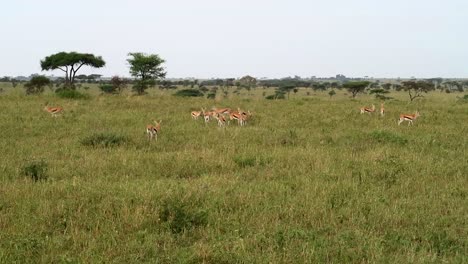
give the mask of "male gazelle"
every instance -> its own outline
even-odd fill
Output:
[[[246,112],[242,111],[239,107],[238,110],[230,113],[229,118],[230,116],[230,120],[234,120],[233,119],[237,120],[239,125],[242,126],[244,126],[246,123],[247,119],[251,116],[251,112],[250,111]]]
[[[361,114],[368,113],[370,114],[371,113],[375,112],[375,106],[376,105],[372,104],[372,108],[364,107],[360,108],[360,112]]]
[[[230,114],[231,110],[230,108],[219,108],[213,107],[212,110],[217,114]]]
[[[204,118],[205,124],[209,122],[212,116],[214,116],[215,112],[211,111],[208,111],[208,112],[204,110],[206,109],[202,108],[202,114]]]
[[[148,136],[148,140],[150,141],[154,138],[156,141],[161,130],[161,124],[162,120],[161,120],[158,122],[157,122],[153,120],[153,123],[154,121],[155,125],[150,125],[152,124],[147,125],[146,131]]]
[[[384,103],[381,103],[380,110],[380,115],[383,116],[384,116],[385,112],[384,105]]]
[[[202,111],[193,111],[192,110],[191,115],[194,120],[197,120],[202,113]]]
[[[216,118],[218,122],[218,126],[220,127],[224,127],[226,123],[226,119],[224,115],[217,113],[213,116]]]
[[[411,125],[413,125],[413,121],[419,117],[420,115],[419,111],[416,111],[415,114],[401,114],[399,119],[398,124],[399,126],[402,122],[407,121],[408,121],[408,126]]]
[[[44,110],[51,114],[53,117],[57,117],[57,113],[58,114],[63,112],[63,108],[61,107],[48,107],[47,104],[44,108]]]

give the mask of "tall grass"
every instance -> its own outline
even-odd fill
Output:
[[[467,199],[468,195],[467,130],[468,107],[456,101],[456,95],[434,93],[422,100],[409,105],[404,94],[392,94],[397,100],[386,102],[386,116],[358,114],[359,106],[377,103],[369,96],[360,96],[358,100],[351,100],[340,91],[331,99],[324,93],[301,90],[289,100],[263,100],[262,90],[215,99],[173,97],[170,92],[154,90],[147,96],[97,96],[97,92],[88,100],[59,99],[53,92],[31,97],[12,91],[0,94],[1,163],[0,167],[0,263],[111,262],[190,263],[407,263],[463,263],[468,261]],[[214,105],[249,110],[255,114],[244,128],[232,123],[225,128],[218,128],[214,122],[206,124],[191,119],[190,111],[201,107],[210,108]],[[39,184],[23,174],[30,160],[42,160],[47,166],[47,180]],[[148,142],[144,127],[154,119],[164,119],[158,141]],[[411,126],[397,126],[398,114],[419,109],[422,116]],[[66,113],[55,119],[42,110],[44,101],[63,106]],[[102,142],[117,142],[118,147],[100,147]],[[96,143],[94,148],[84,144],[86,138]]]

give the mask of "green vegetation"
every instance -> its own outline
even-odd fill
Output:
[[[95,134],[88,136],[81,140],[81,144],[86,146],[99,147],[109,147],[118,146],[128,142],[129,141],[126,137],[108,133],[98,133],[100,134]]]
[[[92,54],[72,52],[61,52],[45,57],[40,63],[42,71],[57,70],[62,70],[65,74],[65,86],[68,88],[73,88],[77,72],[84,66],[89,66],[95,68],[100,68],[105,66],[105,62],[100,56],[96,56]]]
[[[42,160],[40,161],[33,161],[25,165],[22,170],[23,174],[24,175],[30,177],[34,182],[45,180],[47,179],[47,173],[46,175],[47,169],[47,163]]]
[[[66,89],[62,88],[56,90],[56,95],[61,98],[68,99],[74,99],[78,100],[83,99],[90,99],[90,95],[85,93],[80,92],[76,90]]]
[[[26,94],[30,95],[33,94],[39,94],[43,92],[44,92],[44,87],[51,84],[50,80],[47,77],[43,76],[34,76],[30,81],[24,84],[24,87]]]
[[[175,95],[173,96],[184,97],[201,97],[205,95],[201,92],[201,91],[193,89],[181,89],[183,90],[179,90],[173,94]],[[211,100],[213,97],[212,95]]]
[[[468,257],[467,200],[468,196],[467,131],[468,110],[465,103],[459,103],[464,94],[432,92],[408,105],[408,93],[391,91],[389,95],[396,99],[385,101],[386,115],[359,115],[359,107],[379,103],[373,95],[363,94],[351,101],[346,90],[337,89],[332,101],[327,91],[300,88],[289,100],[265,100],[263,93],[273,94],[276,87],[241,90],[234,95],[235,87],[220,89],[215,100],[199,97],[182,98],[171,96],[178,90],[150,89],[147,96],[130,96],[132,91],[123,91],[121,96],[102,96],[97,84],[89,84],[90,90],[77,89],[90,100],[70,100],[48,90],[38,96],[26,96],[20,83],[16,89],[9,83],[0,83],[4,91],[0,96],[0,128],[2,132],[0,174],[0,263],[408,263],[467,263]],[[234,122],[221,129],[212,121],[205,126],[202,118],[193,121],[189,111],[213,106],[249,110],[255,113],[244,128]],[[145,126],[158,119],[164,120],[158,141],[147,142]],[[417,109],[422,113],[412,126],[397,126],[399,113],[412,113]],[[53,118],[43,110],[44,102],[65,108],[61,116]]]
[[[162,65],[165,61],[156,54],[147,54],[136,52],[138,53],[129,53],[130,58],[126,59],[130,66],[130,74],[134,77],[138,79],[133,86],[133,90],[139,95],[145,94],[145,90],[154,85],[156,80],[166,77],[166,73]]]

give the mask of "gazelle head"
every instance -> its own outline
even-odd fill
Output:
[[[372,104],[372,110],[375,110],[375,106],[376,105]]]
[[[153,122],[156,126],[160,125],[162,120],[158,121],[160,122],[156,121],[156,119],[151,120],[153,121]]]
[[[416,110],[415,115],[416,118],[421,116],[418,110],[417,112]]]

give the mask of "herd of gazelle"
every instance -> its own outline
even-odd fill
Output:
[[[245,112],[238,108],[236,112],[234,109],[234,111],[229,108],[214,108],[210,111],[206,111],[203,107],[200,111],[191,111],[191,117],[196,121],[200,116],[203,117],[205,124],[209,122],[213,118],[217,120],[219,127],[223,127],[226,125],[227,117],[229,118],[228,125],[231,120],[237,120],[238,124],[242,126],[246,125],[247,121],[252,115],[250,111]],[[153,120],[154,124],[147,125],[146,130],[147,136],[150,141],[154,139],[157,140],[158,135],[161,130],[161,125],[162,119],[158,122]],[[408,125],[413,125],[413,121],[417,119],[421,115],[417,110],[414,114],[401,114],[397,124],[399,125],[404,121],[408,121]],[[52,117],[56,117],[65,110],[61,107],[50,107],[46,105],[43,109],[52,115]],[[360,107],[360,113],[362,114],[366,113],[370,114],[376,111],[374,103],[371,107]],[[385,115],[384,103],[382,103],[380,107],[380,115],[383,116]]]
[[[411,125],[413,125],[413,121],[417,119],[420,115],[419,111],[416,111],[415,114],[400,114],[399,120],[398,121],[398,125],[405,121],[408,121],[408,126]],[[360,109],[360,113],[362,114],[366,113],[370,114],[375,112],[376,111],[375,106],[373,103],[371,107],[361,107]],[[385,112],[384,103],[381,103],[380,110],[380,115],[383,116],[384,116]]]
[[[234,111],[229,108],[214,108],[210,111],[207,111],[203,108],[201,108],[201,111],[191,111],[191,117],[195,120],[202,116],[206,125],[210,121],[212,117],[217,120],[219,127],[224,127],[227,121],[228,125],[232,120],[237,120],[238,124],[242,126],[246,125],[247,121],[252,115],[250,111],[245,112],[238,108],[237,111]],[[226,119],[229,118],[229,120]]]

